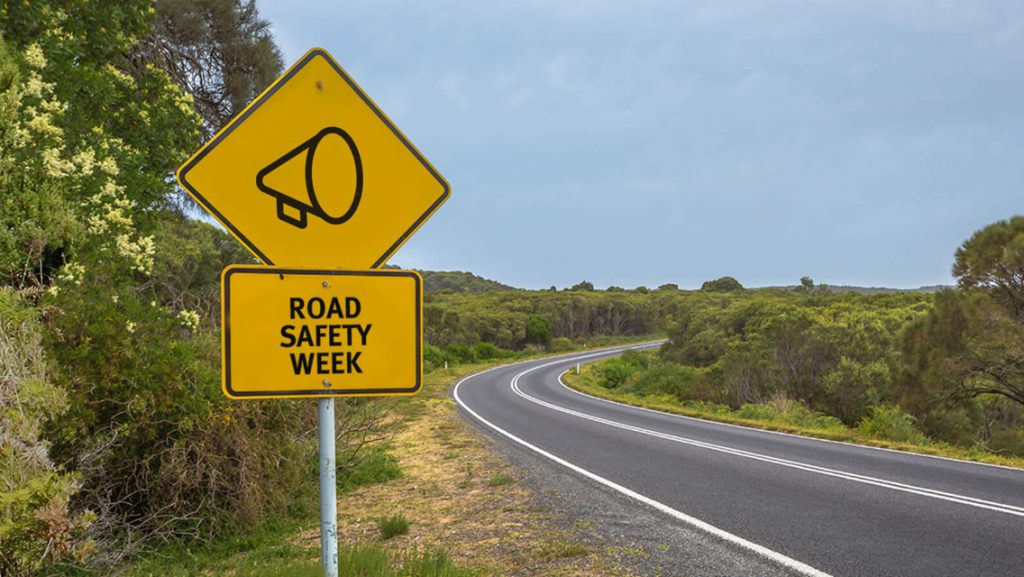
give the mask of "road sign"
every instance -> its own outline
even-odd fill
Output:
[[[348,271],[234,265],[225,269],[222,275],[222,335],[223,357],[222,382],[224,393],[233,398],[318,397],[415,394],[421,386],[422,300],[422,280],[415,271],[387,270]]]
[[[449,185],[325,50],[313,48],[178,169],[178,182],[264,263],[314,267],[375,268],[381,266],[449,196]]]

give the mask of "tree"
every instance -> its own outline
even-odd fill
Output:
[[[970,368],[968,376],[957,381],[956,393],[972,397],[988,394],[1000,395],[1024,406],[1024,217],[1017,216],[988,225],[976,232],[956,251],[953,273],[962,289],[982,293],[969,299],[971,305],[968,320],[968,353],[964,356]]]
[[[583,281],[573,286],[567,290],[576,291],[594,291],[594,286],[591,282],[587,281]]]
[[[731,292],[743,290],[744,288],[734,277],[726,276],[713,280],[704,282],[702,285],[701,290],[707,292]]]
[[[279,75],[283,67],[280,51],[274,42],[269,23],[259,17],[255,0],[156,0],[152,31],[140,44],[136,52],[136,61],[141,65],[152,63],[167,71],[175,82],[193,97],[196,110],[203,119],[205,136],[210,137],[240,111]]]
[[[659,286],[657,290],[662,291],[675,291],[679,290],[678,284],[672,283],[666,283]]]
[[[552,333],[551,324],[547,317],[535,314],[533,314],[528,318],[525,333],[527,343],[543,346],[547,346],[551,343]]]
[[[981,289],[989,293],[1016,321],[1024,320],[1024,217],[1016,216],[1010,219],[996,222],[976,232],[956,251],[953,273],[962,289]]]

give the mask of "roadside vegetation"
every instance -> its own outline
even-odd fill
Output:
[[[631,352],[589,368],[580,378],[568,374],[567,380],[585,392],[671,412],[819,436],[1018,466],[1024,465],[1024,262],[1019,246],[1024,240],[1024,218],[1018,217],[983,228],[966,241],[956,253],[953,270],[959,287],[931,293],[835,294],[807,278],[791,291],[745,291],[728,282],[708,285],[678,303],[666,343],[654,354]]]
[[[197,208],[173,184],[173,169],[281,72],[281,55],[252,0],[73,2],[6,2],[0,10],[0,360],[0,572],[3,576],[218,573],[299,575],[315,562],[315,547],[275,539],[308,529],[316,499],[316,430],[313,404],[295,401],[229,402],[220,391],[219,274],[229,264],[254,263],[252,256],[219,228],[194,218]],[[562,290],[521,291],[466,273],[426,273],[424,364],[434,391],[422,401],[339,400],[339,483],[344,495],[382,490],[376,510],[349,520],[349,527],[381,537],[375,519],[401,513],[409,522],[407,535],[393,534],[396,550],[379,553],[379,543],[360,544],[351,554],[368,559],[388,558],[395,575],[426,562],[452,575],[481,564],[468,533],[437,521],[447,514],[441,508],[393,509],[405,494],[387,492],[398,486],[451,508],[450,494],[483,508],[496,495],[517,495],[510,507],[529,507],[525,490],[500,462],[481,467],[485,453],[470,446],[444,396],[451,379],[468,371],[535,355],[570,351],[667,334],[672,338],[657,356],[613,362],[593,372],[602,391],[685,408],[700,402],[709,410],[874,438],[977,450],[1006,460],[1024,455],[1024,328],[1024,219],[989,226],[963,245],[955,260],[960,289],[930,294],[833,295],[808,279],[795,289],[750,291],[731,278],[711,280],[698,292],[674,286],[596,289],[587,280]],[[512,554],[502,567],[530,567],[538,558],[531,542],[551,541],[551,558],[591,558],[588,547],[562,535],[544,535],[537,516],[532,541],[505,543],[523,511],[486,510],[510,524],[478,527]],[[408,431],[439,436],[440,461],[413,463],[402,455],[418,448]],[[449,538],[417,552],[404,547],[442,524]]]

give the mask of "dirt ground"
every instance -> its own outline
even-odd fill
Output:
[[[489,446],[491,442],[459,417],[454,402],[446,394],[451,379],[437,379],[432,388],[411,402],[420,404],[404,420],[392,442],[393,452],[400,461],[403,477],[382,484],[366,486],[339,498],[339,539],[350,542],[383,542],[388,549],[399,550],[441,548],[459,565],[477,568],[482,576],[555,576],[606,577],[631,575],[615,561],[622,552],[606,545],[589,522],[554,513],[518,479],[516,470]],[[376,519],[401,513],[410,522],[409,533],[383,541]],[[319,532],[311,529],[299,538],[313,547],[319,548]]]

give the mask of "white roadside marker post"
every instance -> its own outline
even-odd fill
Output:
[[[319,398],[318,403],[318,418],[320,477],[321,563],[325,577],[338,577],[338,572],[336,479],[335,424],[334,398]]]

